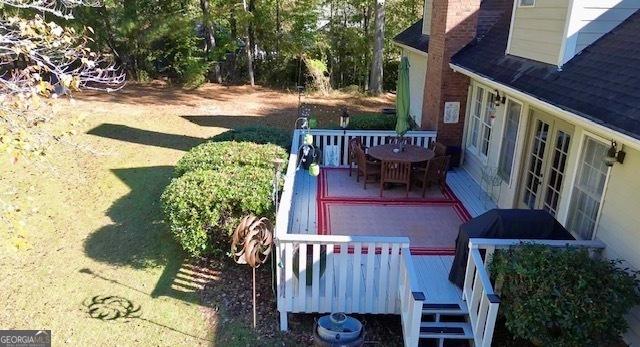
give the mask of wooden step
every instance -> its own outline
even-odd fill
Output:
[[[469,323],[453,322],[422,322],[420,328],[420,338],[429,339],[464,339],[469,340],[474,338],[471,325]]]
[[[422,313],[424,315],[432,315],[436,314],[453,316],[456,315],[466,315],[468,312],[466,305],[462,302],[460,303],[449,303],[445,304],[431,303],[427,303],[423,304]]]

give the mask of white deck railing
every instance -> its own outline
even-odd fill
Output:
[[[288,234],[280,236],[278,240],[277,255],[280,260],[279,266],[284,273],[278,285],[278,309],[281,314],[281,330],[287,330],[287,312],[299,312],[314,313],[331,312],[389,314],[397,314],[401,312],[398,303],[398,281],[401,267],[400,263],[401,249],[409,249],[409,239],[404,237],[348,236]]]
[[[318,129],[314,129],[309,132],[314,136],[314,146],[323,152],[324,154],[328,146],[335,146],[338,152],[338,163],[337,167],[345,167],[349,166],[349,158],[348,145],[350,140],[354,138],[360,138],[364,146],[371,147],[387,143],[393,138],[397,136],[396,132],[391,130],[387,131],[353,130],[340,130]],[[411,143],[417,146],[428,147],[432,142],[436,140],[436,131],[409,131],[403,136],[411,139]],[[301,130],[297,130],[298,134]]]
[[[337,312],[356,313],[401,314],[409,330],[405,332],[405,340],[414,339],[417,346],[422,302],[417,299],[423,294],[416,289],[417,279],[409,249],[409,239],[404,237],[391,237],[289,234],[293,195],[302,130],[295,130],[284,185],[276,218],[275,232],[276,242],[275,254],[278,266],[276,271],[277,291],[277,302],[282,330],[287,330],[287,313],[292,312]],[[328,146],[337,146],[340,167],[348,166],[348,143],[351,138],[360,137],[364,145],[373,146],[386,143],[395,135],[395,131],[363,131],[314,129],[310,131],[314,138],[314,146],[324,152]],[[413,144],[426,147],[435,139],[435,132],[427,131],[407,132]],[[413,295],[409,299],[399,292],[400,284]]]
[[[500,298],[494,291],[487,266],[490,259],[496,249],[504,249],[521,245],[526,243],[531,244],[540,244],[551,247],[577,247],[593,249],[602,249],[606,247],[602,242],[595,240],[591,241],[575,240],[577,241],[561,240],[506,239],[484,239],[470,238],[469,243],[469,253],[463,289],[463,299],[466,303],[469,314],[470,323],[473,330],[475,346],[484,347],[491,346],[495,324],[500,303]],[[482,249],[485,253],[484,259],[481,254]]]

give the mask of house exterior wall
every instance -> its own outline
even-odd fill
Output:
[[[640,152],[636,150],[625,148],[626,157],[623,165],[616,164],[611,169],[599,224],[594,236],[607,244],[607,257],[623,259],[634,269],[640,269],[640,211],[640,180],[638,176],[640,169]],[[627,342],[634,346],[640,344],[640,308],[635,308],[631,313],[628,318],[632,330],[627,335]]]
[[[629,267],[640,271],[640,198],[640,180],[637,175],[640,170],[640,149],[625,146],[626,157],[623,164],[616,163],[609,171],[594,237],[604,242],[607,246],[605,255],[611,258],[623,259]],[[571,198],[585,141],[587,137],[608,145],[612,139],[620,141],[620,136],[612,131],[604,131],[585,126],[578,122],[573,122],[564,115],[551,112],[540,105],[521,100],[507,93],[507,99],[519,100],[523,106],[517,138],[514,165],[512,169],[511,182],[503,182],[498,202],[499,208],[519,208],[520,186],[524,180],[524,173],[527,157],[529,138],[529,131],[532,125],[532,115],[542,115],[556,122],[571,125],[572,137],[568,153],[565,176],[556,217],[564,226],[567,222],[571,203]],[[482,168],[489,166],[496,166],[499,160],[500,148],[504,132],[504,123],[506,112],[504,105],[497,110],[493,124],[488,156],[484,157],[469,147],[465,140],[463,168],[480,184]],[[632,310],[628,317],[630,329],[625,336],[625,342],[634,345],[640,344],[640,306]],[[483,86],[490,91],[496,90],[496,86],[487,86],[478,81],[472,79],[471,86]],[[471,116],[467,114],[465,137],[469,138]],[[469,99],[473,98],[474,94],[470,92]],[[497,89],[501,94],[507,92]],[[469,106],[469,113],[474,108]]]
[[[512,24],[507,51],[510,54],[551,64],[558,64],[564,36],[569,4],[569,0],[536,0],[534,6],[530,7],[526,7],[518,6],[519,1],[516,0],[516,4],[513,15]]]
[[[421,54],[403,47],[403,56],[407,57],[409,61],[409,72],[410,94],[410,108],[409,112],[411,116],[417,124],[421,124],[422,118],[422,112],[423,100],[427,63],[427,54],[425,53]]]
[[[563,64],[570,60],[574,55],[580,52],[589,45],[605,34],[613,29],[640,8],[640,1],[634,0],[574,0],[568,22],[564,55],[561,62]]]

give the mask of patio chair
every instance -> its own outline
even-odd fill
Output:
[[[380,190],[380,196],[383,197],[384,183],[401,183],[406,185],[406,196],[408,196],[411,185],[411,162],[395,161],[382,161],[381,169]]]
[[[434,151],[436,157],[443,156],[445,156],[447,153],[447,146],[439,142],[433,142],[430,147],[430,149]]]
[[[349,176],[352,176],[352,171],[354,164],[357,165],[356,153],[356,149],[358,148],[363,149],[363,146],[362,141],[360,137],[357,137],[350,139],[348,143],[349,153]]]
[[[414,171],[414,181],[420,181],[423,189],[422,193],[422,197],[425,197],[426,193],[426,189],[434,183],[438,184],[444,188],[446,183],[446,177],[450,160],[450,156],[440,156],[434,158],[427,162],[427,166],[424,168],[419,168]]]
[[[356,155],[357,173],[357,182],[359,182],[360,175],[364,177],[364,189],[366,190],[367,183],[371,182],[375,182],[380,176],[380,162],[377,162],[368,160],[362,148],[356,147],[355,150]],[[370,178],[373,178],[373,181],[370,181]]]

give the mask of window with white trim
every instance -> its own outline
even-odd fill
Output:
[[[505,128],[503,136],[498,169],[498,175],[502,178],[504,182],[508,184],[510,180],[514,158],[516,144],[521,112],[522,110],[522,105],[512,100],[508,100],[505,122]]]
[[[473,96],[473,101],[471,106],[469,136],[467,145],[475,152],[486,157],[489,151],[491,139],[491,129],[496,110],[495,101],[496,95],[479,86],[475,86]]]

